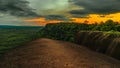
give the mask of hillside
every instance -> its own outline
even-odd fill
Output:
[[[19,28],[21,29],[15,28],[10,28],[12,29],[7,28],[5,29],[1,28],[0,31],[1,38],[0,41],[0,49],[1,67],[6,68],[10,67],[14,68],[18,68],[18,66],[24,68],[28,67],[31,68],[37,67],[49,68],[46,66],[49,66],[51,68],[55,67],[56,68],[60,68],[57,66],[61,66],[61,68],[68,68],[70,65],[71,67],[70,68],[85,66],[85,68],[88,67],[92,67],[94,68],[92,65],[95,64],[96,68],[101,67],[100,65],[105,66],[108,68],[112,67],[111,66],[111,65],[115,67],[113,68],[119,68],[119,61],[115,59],[120,59],[120,46],[119,48],[120,40],[120,32],[117,26],[117,28],[116,29],[117,24],[112,24],[112,26],[108,26],[108,24],[93,24],[87,25],[89,24],[68,23],[58,23],[56,24],[47,24],[45,27],[41,28]],[[50,39],[45,39],[45,38],[49,38]],[[115,28],[112,30],[110,29]],[[55,41],[58,40],[60,41]],[[67,43],[70,42],[72,43]]]
[[[36,39],[37,35],[37,32],[41,30],[41,27],[38,28],[34,27],[29,28],[31,27],[28,28],[24,27],[25,28],[20,28],[23,26],[16,27],[18,26],[12,27],[14,26],[10,26],[9,29],[6,25],[4,28],[0,27],[0,56],[5,53],[12,49],[18,47],[16,46],[20,46],[26,43],[35,39]]]
[[[109,56],[111,56],[115,58],[120,60],[120,33],[119,32],[115,33],[116,32],[112,33],[114,32],[107,32],[93,31],[79,31],[76,35],[75,42],[76,40],[76,43],[84,46],[90,48],[90,49],[95,51],[98,52],[105,54]]]
[[[48,39],[42,38],[44,39],[39,39],[26,44],[26,45],[20,47],[10,51],[9,53],[5,54],[3,58],[1,59],[0,63],[0,67],[3,68],[120,68],[120,62],[110,57],[106,56],[102,54],[97,53],[90,50],[89,49],[82,46],[67,42],[60,41]]]
[[[117,28],[116,27],[120,25],[112,23],[107,22],[109,23],[102,24],[89,24],[91,25],[85,24],[70,23],[66,23],[50,24],[46,25],[45,28],[44,28],[40,31],[38,32],[38,36],[41,38],[48,38],[58,40],[67,41],[75,43],[88,47],[92,50],[105,54],[109,56],[111,56],[117,59],[120,59],[120,34],[119,29]],[[118,29],[119,30],[115,30],[117,29]],[[109,24],[109,27],[108,25]]]

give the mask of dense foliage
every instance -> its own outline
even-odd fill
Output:
[[[111,21],[113,20],[109,20],[105,22],[101,22],[100,24],[96,24],[96,25],[93,29],[93,30],[104,31],[116,31],[120,32],[120,24],[117,22]]]
[[[76,33],[81,30],[82,31],[106,31],[104,32],[108,31],[110,33],[117,32],[119,35],[120,29],[120,24],[116,23],[118,22],[114,22],[111,20],[106,21],[105,23],[95,24],[91,24],[81,23],[83,24],[77,23],[62,23],[52,24],[48,24],[43,28],[42,29],[37,27],[37,28],[26,27],[28,28],[24,27],[20,28],[22,27],[7,28],[10,26],[0,28],[0,56],[3,52],[4,53],[11,49],[16,47],[17,46],[25,44],[25,43],[38,38],[48,38],[53,39],[66,41],[75,42],[74,36],[75,38]]]
[[[48,38],[60,40],[74,42],[74,36],[75,36],[77,32],[81,30],[82,31],[103,31],[107,32],[105,31],[109,32],[107,31],[112,32],[120,32],[120,24],[116,23],[118,22],[114,22],[111,20],[109,20],[105,22],[102,22],[98,24],[94,23],[96,24],[91,24],[81,23],[83,24],[77,23],[63,23],[51,24],[47,24],[45,28],[42,29],[39,33],[40,33],[39,36],[40,37]]]

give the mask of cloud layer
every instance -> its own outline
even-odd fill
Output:
[[[58,11],[63,11],[67,9],[68,9],[69,4],[69,0],[28,0],[26,1],[30,2],[29,6],[35,9],[36,12],[41,14],[42,15],[51,14],[49,13],[54,14],[56,14],[54,13],[59,14],[60,12]]]
[[[70,19],[65,16],[61,15],[45,15],[47,16],[43,16],[48,20],[63,20],[66,21]]]
[[[29,6],[28,7],[29,2],[25,0],[0,0],[0,12],[2,13],[6,13],[16,16],[22,16],[20,17],[25,16],[23,17],[30,16],[36,16],[38,15],[34,12],[33,11]]]
[[[19,17],[42,17],[40,16],[47,18],[47,20],[51,20],[55,19],[60,20],[69,20],[68,17],[80,17],[85,18],[83,17],[88,18],[89,16],[89,14],[99,14],[104,15],[114,13],[120,12],[120,7],[119,9],[120,4],[120,0],[0,0],[0,22],[1,20],[0,24],[4,22],[5,24],[5,22],[9,22],[10,21],[11,23],[13,19],[17,19]],[[9,19],[9,21],[4,21],[6,20],[4,19]],[[4,14],[9,14],[7,15]],[[15,17],[12,16],[17,16]],[[14,24],[13,22],[12,24]],[[19,23],[19,20],[18,21]]]
[[[120,4],[120,0],[71,0],[74,4],[80,6],[84,8],[83,10],[73,10],[69,12],[72,14],[108,14],[120,12],[120,7],[119,9]]]
[[[116,13],[120,11],[120,7],[119,9],[120,4],[120,0],[0,0],[0,12],[6,13],[5,12],[10,14],[12,15],[19,16],[23,17],[21,16],[33,16],[48,15],[58,15],[63,14],[63,15],[68,12],[71,14],[82,15],[82,16],[88,14],[107,14]],[[72,9],[75,8],[77,6],[79,6],[79,8],[77,9]],[[77,5],[75,6],[73,8],[73,5]],[[80,8],[82,7],[83,9]]]

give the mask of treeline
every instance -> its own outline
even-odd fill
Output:
[[[120,32],[120,24],[117,22],[115,22],[111,20],[107,20],[106,22],[102,22],[99,24],[95,24],[95,25],[92,30],[105,31],[116,31]]]
[[[39,37],[42,38],[47,38],[59,40],[67,41],[74,42],[74,35],[80,30],[91,30],[95,25],[82,24],[72,23],[59,23],[55,24],[48,24],[40,31],[39,32]]]
[[[106,31],[104,32],[108,31],[113,33],[114,32],[118,32],[119,34],[120,30],[120,24],[116,22],[111,21],[113,20],[108,20],[108,21],[100,23],[101,24],[94,24],[80,23],[82,24],[78,23],[68,23],[68,22],[53,24],[48,24],[44,27],[40,28],[19,28],[21,29],[16,28],[18,29],[14,28],[9,29],[7,28],[0,28],[0,55],[10,50],[11,49],[16,47],[17,46],[22,45],[27,42],[40,38],[48,38],[58,40],[73,42],[75,42],[75,39],[74,38],[77,32],[78,33],[80,31]]]
[[[109,21],[98,23],[100,24],[95,23],[95,24],[79,23],[64,23],[66,22],[62,23],[52,24],[48,24],[44,27],[46,28],[44,28],[40,31],[39,32],[39,37],[48,38],[60,40],[74,42],[74,38],[75,34],[79,31],[105,31],[116,32],[120,32],[120,24],[111,20],[107,20]]]

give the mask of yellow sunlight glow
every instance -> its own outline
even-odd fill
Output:
[[[84,23],[86,21],[87,24],[91,24],[96,23],[104,22],[110,19],[111,20],[116,21],[114,22],[119,22],[120,24],[120,13],[114,13],[116,14],[102,15],[105,17],[100,17],[100,15],[96,14],[91,14],[90,13],[89,18],[71,18],[71,22],[82,23]],[[33,22],[36,24],[32,26],[38,25],[39,26],[44,26],[49,23],[56,23],[65,22],[61,20],[47,20],[44,18],[35,18],[31,19],[23,20],[26,22]]]
[[[83,23],[86,21],[88,21],[88,24],[98,23],[107,21],[108,20],[112,20],[116,22],[119,22],[120,24],[120,13],[117,13],[113,14],[105,15],[105,17],[100,17],[100,15],[96,14],[90,14],[89,17],[91,18],[72,18],[72,19],[74,22]]]

